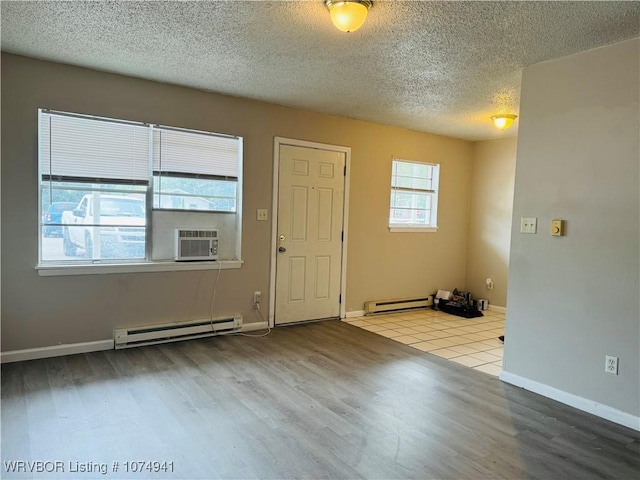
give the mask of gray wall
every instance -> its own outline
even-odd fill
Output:
[[[504,366],[505,371],[636,416],[640,415],[639,219],[640,215],[639,158],[640,100],[640,39],[630,41],[535,65],[524,70],[515,184]],[[538,217],[538,234],[528,235],[518,233],[522,216]],[[620,356],[620,375],[614,376],[604,372],[605,354]],[[550,221],[555,218],[566,219],[566,237],[550,237]]]
[[[268,311],[271,222],[256,222],[256,208],[271,208],[274,135],[345,146],[352,148],[346,311],[361,310],[366,300],[403,296],[423,295],[440,288],[464,287],[467,239],[468,202],[473,146],[470,142],[290,108],[11,55],[2,56],[2,351],[110,339],[114,327],[208,318],[211,292],[217,271],[202,271],[42,277],[37,274],[37,108],[45,108],[155,123],[242,136],[244,140],[244,180],[242,240],[243,268],[221,272],[214,315],[243,314],[246,323],[260,321],[250,306],[254,290],[263,291],[263,311]],[[391,163],[392,157],[441,163],[438,233],[389,233],[388,227]]]

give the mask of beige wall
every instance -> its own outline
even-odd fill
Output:
[[[509,254],[515,171],[517,138],[513,137],[501,139],[477,142],[474,147],[474,152],[470,199],[470,211],[466,279],[466,289],[470,291],[474,298],[487,298],[491,305],[506,307]],[[489,276],[494,282],[493,290],[487,289],[485,281]]]
[[[232,134],[244,137],[244,167],[243,268],[222,271],[214,314],[243,314],[247,323],[259,320],[251,308],[252,291],[261,290],[268,299],[271,238],[271,222],[256,222],[255,209],[271,207],[273,138],[279,136],[352,147],[346,311],[361,310],[364,300],[429,293],[438,288],[464,287],[467,244],[468,198],[473,147],[470,142],[320,114],[127,77],[2,54],[2,351],[110,339],[114,327],[208,317],[210,293],[216,272],[209,271],[40,277],[34,268],[37,260],[37,108],[41,107]],[[391,157],[442,163],[438,233],[390,233],[387,228]]]
[[[528,67],[524,71],[522,89],[511,247],[504,368],[509,380],[597,411],[617,421],[638,428],[640,412],[640,311],[639,307],[640,261],[640,40],[636,39]],[[519,218],[538,217],[538,234],[519,234]],[[566,237],[550,236],[550,221],[555,218],[566,220]],[[619,356],[619,375],[605,374],[605,355]]]

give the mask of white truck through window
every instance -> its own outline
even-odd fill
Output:
[[[64,254],[68,256],[77,255],[77,250],[82,249],[86,258],[143,258],[145,241],[145,202],[143,196],[121,196],[94,192],[83,197],[75,210],[64,211],[62,216],[63,232],[63,246]]]

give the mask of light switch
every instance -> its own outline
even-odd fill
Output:
[[[554,236],[563,236],[564,234],[564,221],[559,219],[555,219],[551,221],[551,235]]]
[[[268,210],[266,209],[257,209],[257,220],[260,221],[264,221],[268,220]]]
[[[521,228],[520,233],[535,234],[537,230],[537,217],[521,217]]]

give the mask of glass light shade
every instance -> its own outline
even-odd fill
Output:
[[[508,114],[501,114],[499,115],[495,115],[491,117],[492,120],[495,126],[499,129],[505,130],[511,127],[517,117],[516,115]]]
[[[344,1],[340,2],[327,2],[327,6],[329,10],[333,24],[340,30],[344,32],[352,32],[358,29],[364,24],[370,4],[356,1]]]

